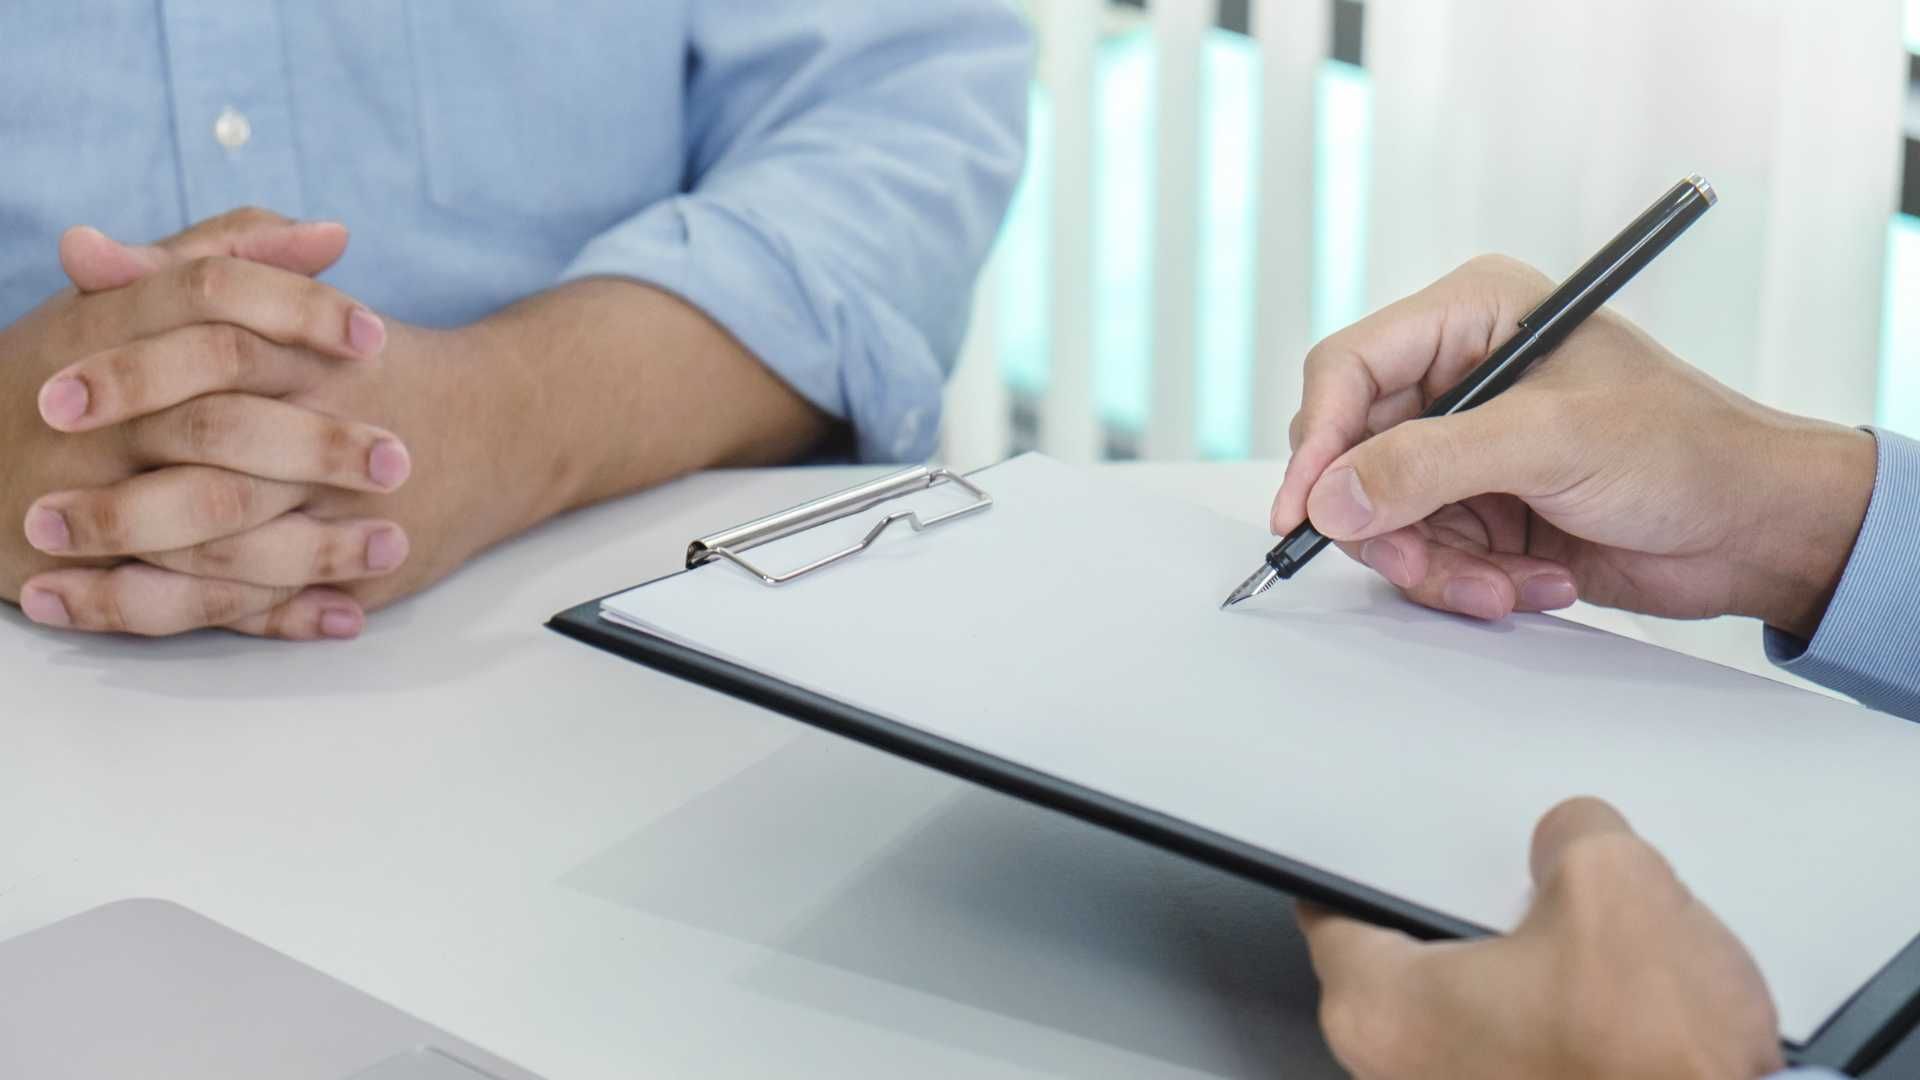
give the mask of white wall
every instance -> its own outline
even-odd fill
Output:
[[[1526,0],[1368,0],[1369,66],[1375,82],[1376,138],[1370,293],[1377,305],[1407,292],[1478,251],[1514,253],[1557,275],[1571,269],[1665,187],[1691,171],[1708,176],[1723,197],[1715,211],[1623,294],[1617,305],[1686,358],[1718,378],[1780,407],[1860,424],[1874,418],[1888,222],[1895,213],[1906,71],[1900,0],[1811,3],[1800,0],[1610,0],[1603,4]]]

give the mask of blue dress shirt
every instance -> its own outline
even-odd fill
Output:
[[[325,3],[212,0],[67,0],[10,9],[0,44],[0,326],[13,322],[66,284],[56,261],[56,237],[70,224],[91,223],[124,240],[149,241],[243,204],[350,226],[351,249],[327,279],[377,310],[421,325],[459,326],[568,279],[610,274],[656,285],[702,308],[809,401],[853,426],[864,459],[921,459],[933,450],[943,381],[967,325],[971,289],[1022,167],[1031,46],[1023,21],[1003,0],[569,0],[562,4],[515,0],[331,0]]]

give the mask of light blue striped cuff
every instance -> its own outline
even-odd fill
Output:
[[[1845,694],[1873,708],[1912,720],[1920,720],[1920,477],[1920,442],[1871,428],[1878,442],[1878,471],[1867,514],[1837,591],[1810,643],[1768,627],[1765,636],[1768,658],[1785,670]]]

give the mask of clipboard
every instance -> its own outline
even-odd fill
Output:
[[[1426,939],[1474,938],[1494,932],[1487,924],[1448,913],[1319,865],[1029,764],[998,755],[845,699],[844,695],[768,672],[724,652],[647,627],[606,618],[602,605],[623,594],[612,594],[559,613],[548,626],[584,643],[897,756],[1120,833],[1350,915]],[[836,567],[869,555],[890,534],[901,534],[896,544],[937,545],[945,532],[984,527],[997,513],[995,467],[965,476],[930,467],[913,468],[689,542],[685,569],[642,589],[694,573],[726,572],[773,596],[806,580],[809,588],[829,589]],[[1806,1040],[1782,1044],[1794,1064],[1823,1065],[1857,1075],[1874,1064],[1920,1021],[1920,935],[1891,953]],[[795,565],[763,560],[747,553],[835,522],[858,527],[851,542],[828,544]],[[938,513],[886,505],[943,486],[967,496]],[[1513,863],[1524,864],[1524,845],[1508,853]]]

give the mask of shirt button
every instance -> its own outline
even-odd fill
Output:
[[[246,145],[250,140],[252,132],[250,123],[245,115],[229,105],[220,114],[214,124],[214,136],[221,145],[230,150],[236,150]]]

